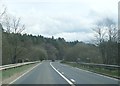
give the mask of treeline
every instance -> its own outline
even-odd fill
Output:
[[[19,62],[20,58],[21,59],[25,61],[27,60],[30,61],[41,60],[45,59],[46,60],[50,59],[64,60],[62,59],[69,61],[77,61],[78,58],[82,59],[80,60],[86,62],[89,60],[91,62],[98,62],[100,61],[101,57],[99,52],[98,51],[98,47],[92,44],[86,44],[82,42],[74,41],[76,42],[67,42],[62,38],[54,39],[54,37],[50,38],[46,38],[40,35],[38,36],[29,35],[25,34],[19,34],[4,32],[6,31],[2,30],[3,31],[2,38],[2,63],[5,64],[15,63]],[[98,60],[99,58],[99,61]]]
[[[19,62],[19,60],[27,61],[44,60],[48,60],[55,59],[59,60],[74,61],[88,62],[99,63],[103,63],[104,59],[99,51],[99,47],[94,45],[95,44],[87,44],[83,42],[77,42],[79,41],[71,42],[67,42],[62,38],[54,39],[53,37],[51,38],[45,38],[42,36],[36,36],[24,34],[23,35],[21,34],[8,33],[3,30],[2,47],[2,63],[5,64],[15,63]],[[111,52],[109,56],[110,56],[109,58],[112,62],[109,64],[113,64],[117,63],[117,52]],[[110,50],[109,48],[109,52],[113,50],[117,48],[116,44],[113,44],[112,49]],[[17,47],[15,47],[15,41],[17,41]],[[104,47],[105,49],[108,45],[105,47]],[[104,44],[106,44],[105,42]]]
[[[14,33],[9,33],[5,31],[4,32],[4,28],[2,31],[2,63],[5,64],[15,63],[23,61],[27,61],[44,60],[49,60],[54,59],[58,60],[75,61],[88,62],[99,63],[112,64],[116,64],[118,60],[117,58],[118,52],[116,52],[117,50],[117,42],[113,42],[107,41],[109,42],[103,42],[98,46],[93,44],[89,44],[82,42],[77,41],[71,42],[67,42],[62,38],[54,39],[54,37],[50,38],[46,38],[40,35],[36,36],[26,34]],[[107,56],[105,57],[101,57],[105,54],[107,54]],[[100,51],[100,49],[102,51],[102,55]],[[109,61],[110,63],[107,62]]]
[[[26,61],[45,60],[49,60],[53,59],[69,61],[90,62],[94,63],[113,64],[117,64],[119,63],[118,52],[118,28],[116,27],[116,23],[110,18],[106,18],[97,22],[95,25],[96,25],[93,30],[96,38],[95,39],[92,44],[77,41],[71,42],[67,42],[62,38],[54,39],[54,37],[50,38],[46,38],[40,35],[36,36],[31,35],[27,34],[22,34],[21,32],[25,29],[25,25],[21,23],[20,18],[17,18],[13,16],[9,16],[7,13],[3,12],[1,17],[0,18],[2,26],[1,25],[2,32],[2,64],[6,64],[22,62]],[[2,28],[3,25],[4,28]]]
[[[103,59],[103,64],[119,64],[119,61],[120,57],[118,56],[119,52],[118,49],[119,43],[118,38],[119,40],[119,33],[118,29],[117,24],[112,18],[106,17],[108,18],[104,18],[98,21],[97,22],[95,28],[93,30],[95,31],[95,35],[97,42],[97,46],[98,44],[99,52],[101,53],[102,61]]]

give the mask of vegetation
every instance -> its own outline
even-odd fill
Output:
[[[96,42],[94,43],[86,43],[77,41],[71,42],[67,42],[62,38],[54,39],[53,35],[52,38],[46,38],[40,35],[36,36],[34,36],[31,34],[22,34],[22,32],[25,28],[25,25],[21,23],[21,19],[19,18],[8,16],[8,14],[7,13],[3,11],[2,13],[2,17],[1,15],[0,18],[2,22],[1,23],[4,28],[1,27],[2,31],[2,64],[7,64],[20,62],[27,61],[43,60],[44,59],[46,60],[51,59],[55,59],[69,61],[75,61],[88,62],[95,63],[114,64],[118,64],[118,42],[117,37],[118,39],[116,23],[111,19],[110,18],[106,18],[101,21],[98,21],[96,25],[93,30],[94,30],[96,39]]]
[[[97,44],[99,49],[100,54],[101,52],[103,63],[106,64],[117,64],[119,63],[118,60],[119,62],[118,58],[119,60],[118,55],[118,45],[119,47],[118,40],[119,36],[117,25],[115,21],[113,19],[109,18],[105,18],[101,20],[100,20],[96,23],[96,27],[93,29],[95,32],[95,36],[97,40]]]
[[[86,70],[97,73],[105,75],[116,78],[119,78],[120,77],[119,73],[120,75],[120,71],[118,69],[114,70],[106,69],[108,68],[96,67],[84,66],[80,64],[76,63],[62,62],[63,63],[64,63],[71,66],[76,67],[81,69]]]
[[[26,34],[22,34],[8,33],[3,30],[2,49],[3,47],[2,52],[3,50],[2,57],[3,57],[2,60],[3,60],[2,63],[5,64],[15,63],[18,62],[19,59],[25,60],[28,59],[30,61],[48,59],[57,59],[64,60],[62,59],[69,61],[75,61],[79,60],[85,62],[102,63],[105,58],[102,58],[102,56],[100,52],[99,51],[99,46],[97,46],[93,44],[89,44],[82,42],[67,42],[62,38],[55,39],[51,38],[44,38],[44,37],[40,35],[41,36],[35,36]],[[115,51],[113,52],[115,53],[111,52],[112,56],[107,59],[108,62],[109,58],[112,62],[109,64],[117,64],[117,52],[113,49],[115,48],[116,50],[117,46],[117,43],[112,42],[113,46],[108,45],[109,42],[105,42],[102,44],[106,44],[106,46],[104,45],[106,49],[107,50],[109,49],[109,52],[105,51],[106,54],[109,53],[110,51],[109,47],[114,47],[111,50]],[[14,46],[15,48],[14,41],[15,40],[14,36],[18,37],[17,38],[17,45],[16,58],[14,62],[13,58],[14,60],[14,49],[15,51]],[[107,65],[107,62],[106,63]]]
[[[6,78],[7,79],[15,75],[19,75],[19,73],[23,72],[29,69],[30,68],[35,66],[36,65],[38,64],[36,63],[34,64],[32,64],[24,65],[20,67],[13,68],[5,70],[2,71],[2,76],[3,82]]]
[[[76,61],[78,57],[79,58],[81,57],[82,60],[86,61],[89,56],[90,60],[95,62],[95,59],[99,59],[100,55],[98,51],[97,46],[96,46],[92,44],[86,44],[82,42],[78,42],[74,44],[73,43],[75,42],[68,43],[70,42],[64,42],[66,41],[62,38],[55,39],[49,38],[45,38],[42,36],[34,36],[25,34],[21,35],[23,34],[8,33],[4,31],[3,30],[3,35],[2,46],[3,50],[2,48],[3,53],[2,57],[2,63],[5,64],[15,63],[18,62],[19,59],[21,59],[25,61],[27,58],[30,61],[41,60],[46,59],[58,59],[63,60]],[[18,37],[17,38],[17,43],[16,58],[14,58],[14,53],[15,51],[14,46],[15,48],[14,41],[15,40],[14,36]],[[85,53],[86,49],[89,52]],[[94,55],[97,54],[96,56]],[[76,52],[73,52],[74,51]]]

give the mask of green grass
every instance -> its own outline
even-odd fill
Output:
[[[0,80],[2,77],[2,71],[0,71]]]
[[[1,75],[3,76],[1,76],[3,80],[12,76],[18,73],[22,72],[35,65],[36,64],[28,64],[30,65],[25,65],[20,67],[8,69],[6,70],[2,70],[2,74]]]
[[[111,70],[103,68],[90,67],[79,65],[81,64],[74,63],[62,62],[63,63],[64,63],[68,65],[82,69],[86,70],[97,73],[107,75],[111,77],[120,77],[120,71],[116,70]]]

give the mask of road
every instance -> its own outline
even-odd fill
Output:
[[[32,70],[20,78],[16,80],[16,81],[12,83],[15,84],[70,84],[70,82],[76,84],[118,84],[118,80],[116,79],[111,78],[103,76],[90,72],[78,69],[79,68],[75,68],[67,65],[62,64],[58,62],[52,62],[52,63],[49,61],[44,61]],[[55,71],[57,70],[58,72]]]

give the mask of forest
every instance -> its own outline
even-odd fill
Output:
[[[117,58],[118,53],[117,50],[117,42],[109,42],[111,41],[106,42],[102,42],[99,46],[94,44],[86,43],[77,41],[71,42],[67,42],[62,38],[54,39],[54,37],[50,38],[46,38],[40,35],[36,36],[26,34],[14,33],[9,33],[4,31],[4,29],[2,29],[2,63],[5,64],[15,63],[20,62],[21,59],[24,63],[24,61],[28,61],[45,60],[52,60],[52,59],[70,61],[77,61],[78,59],[83,62],[99,63],[110,64],[117,64],[118,59]],[[105,57],[103,57],[102,58],[102,53],[104,55],[105,53]],[[101,50],[103,52],[100,52],[100,48]]]
[[[72,42],[68,42],[63,38],[58,37],[60,38],[55,39],[53,35],[50,39],[41,35],[35,35],[24,33],[21,32],[25,29],[25,25],[21,23],[21,19],[19,18],[3,15],[5,16],[1,16],[1,23],[0,25],[2,33],[2,64],[8,64],[22,62],[28,61],[45,60],[50,60],[54,59],[57,60],[72,61],[70,62],[76,61],[74,62],[78,61],[92,63],[111,64],[118,64],[118,59],[119,61],[118,54],[118,30],[115,22],[110,18],[105,18],[100,21],[98,21],[93,29],[93,31],[95,34],[95,39],[96,41],[92,43],[87,43],[80,41],[77,40]]]
[[[54,59],[59,60],[64,60],[62,59],[69,61],[75,61],[79,58],[84,61],[88,61],[87,60],[89,57],[92,62],[95,62],[101,57],[99,52],[98,51],[98,47],[92,44],[87,44],[83,42],[77,42],[79,41],[71,42],[67,42],[62,38],[54,39],[54,37],[50,38],[46,38],[40,35],[38,36],[29,35],[25,34],[17,34],[4,32],[4,29],[3,32],[2,37],[3,35],[2,42],[2,60],[3,64],[7,64],[19,62],[20,58],[21,59],[24,61],[26,60],[30,61],[43,60],[50,60]]]

